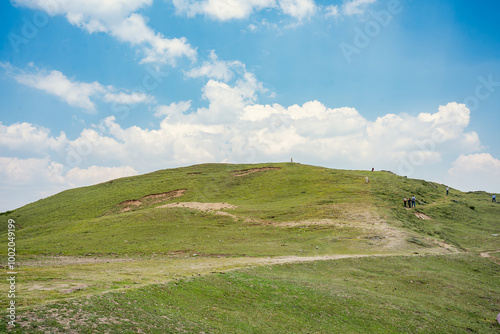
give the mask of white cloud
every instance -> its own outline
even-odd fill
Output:
[[[412,165],[415,170],[433,168],[438,164],[448,164],[461,154],[473,154],[458,159],[449,175],[455,180],[471,170],[480,175],[492,175],[498,179],[498,161],[487,155],[474,155],[482,150],[477,134],[466,131],[469,121],[470,112],[464,105],[453,103],[439,107],[435,113],[422,113],[416,116],[404,114],[388,114],[371,121],[367,120],[354,108],[329,108],[318,101],[307,102],[302,105],[283,106],[279,104],[263,105],[256,103],[256,93],[263,88],[251,73],[245,73],[244,77],[231,84],[210,79],[204,88],[204,94],[209,106],[186,113],[191,107],[190,101],[182,101],[155,108],[157,116],[162,118],[157,129],[146,129],[136,126],[122,127],[112,115],[103,121],[98,132],[92,128],[83,130],[78,138],[71,140],[66,139],[64,133],[55,139],[45,130],[29,124],[0,126],[0,145],[14,149],[21,149],[42,140],[53,144],[40,147],[41,151],[38,156],[51,157],[26,162],[26,168],[48,171],[52,169],[52,180],[61,185],[77,185],[86,180],[97,180],[99,175],[116,175],[103,168],[99,173],[91,166],[129,166],[137,171],[144,172],[164,168],[206,162],[238,162],[289,161],[290,157],[310,164],[334,166],[338,168],[369,168],[373,166],[398,172],[403,160]],[[23,175],[21,163],[11,161],[8,175]],[[492,181],[480,176],[477,182],[477,188],[484,188]],[[27,179],[34,183],[38,179],[27,172]],[[59,170],[63,167],[74,171],[63,173]],[[52,147],[63,153],[53,154]],[[17,146],[16,139],[23,144]]]
[[[204,62],[200,67],[196,67],[185,73],[187,76],[192,78],[205,77],[212,79],[221,80],[227,82],[235,76],[235,72],[241,72],[245,70],[245,65],[239,61],[224,61],[218,60],[218,56],[216,55],[214,50],[212,50],[209,55],[209,60]]]
[[[91,131],[83,132],[79,139],[71,142],[69,146],[75,145],[75,149],[84,142],[92,143],[93,150],[88,158],[92,161],[117,162],[133,166],[140,164],[140,170],[153,166],[176,165],[206,161],[239,161],[242,151],[251,148],[254,161],[281,161],[292,155],[300,156],[309,162],[318,164],[333,163],[346,167],[376,164],[397,172],[402,159],[410,160],[418,156],[419,161],[415,168],[432,165],[442,161],[444,153],[457,156],[464,152],[477,152],[482,148],[476,134],[464,131],[468,123],[462,123],[451,136],[437,136],[448,131],[448,124],[439,116],[452,110],[459,113],[460,117],[470,112],[465,107],[457,109],[455,104],[444,105],[436,113],[421,114],[416,117],[403,114],[389,114],[369,122],[354,108],[328,108],[318,101],[310,101],[301,106],[261,105],[255,103],[255,88],[251,80],[238,82],[234,86],[211,79],[204,88],[204,96],[209,102],[208,108],[201,108],[188,114],[184,112],[190,108],[190,102],[186,101],[158,107],[156,111],[159,117],[168,116],[161,121],[159,129],[154,130],[142,129],[138,127],[122,128],[114,118],[108,118],[105,124],[108,135],[101,135]],[[195,154],[188,156],[187,151]]]
[[[156,116],[163,118],[158,129],[143,129],[137,126],[122,128],[113,116],[106,118],[101,125],[99,134],[95,129],[85,129],[75,140],[69,140],[62,134],[54,138],[45,130],[29,124],[14,124],[10,126],[0,125],[0,145],[12,150],[26,149],[31,146],[39,148],[41,155],[51,155],[52,151],[66,154],[60,162],[71,167],[90,166],[99,164],[132,166],[144,171],[169,166],[207,161],[236,161],[244,147],[252,147],[255,161],[280,160],[291,155],[298,155],[315,164],[335,163],[344,167],[377,164],[397,172],[402,160],[408,161],[416,168],[430,166],[443,160],[443,154],[451,157],[466,153],[476,153],[483,149],[476,133],[467,131],[469,110],[463,105],[452,103],[440,107],[436,113],[422,113],[415,117],[405,114],[388,114],[370,122],[354,108],[329,108],[317,101],[306,102],[301,106],[264,105],[256,104],[256,93],[263,88],[251,73],[247,74],[233,85],[210,79],[204,88],[204,96],[209,106],[186,113],[191,107],[191,101],[180,101],[167,106],[161,105],[155,109]],[[49,143],[40,146],[40,142]]]
[[[178,14],[193,17],[197,15],[205,15],[215,20],[226,21],[234,19],[241,19],[248,18],[253,12],[265,9],[272,9],[279,8],[283,13],[299,20],[310,17],[315,13],[317,8],[314,0],[278,0],[276,3],[276,0],[204,0],[200,1],[186,0],[172,0]],[[249,30],[255,30],[256,25],[250,25]]]
[[[122,167],[111,167],[91,166],[86,169],[81,169],[77,167],[73,168],[67,172],[64,176],[67,182],[73,187],[90,185],[107,181],[119,178],[136,175],[139,173],[133,168],[128,166]]]
[[[262,84],[258,81],[252,73],[246,72],[242,78],[238,79],[233,86],[226,83],[210,79],[203,89],[203,98],[209,102],[209,108],[200,108],[193,117],[196,117],[197,122],[212,124],[229,124],[237,121],[245,106],[253,104],[257,99],[257,93],[266,91]]]
[[[32,158],[24,159],[5,157],[0,157],[0,175],[3,182],[12,184],[23,185],[31,184],[35,181],[40,181],[43,174],[43,179],[47,182],[53,182],[57,183],[61,181],[56,176],[59,170],[60,164],[50,162],[49,158]]]
[[[142,7],[151,5],[152,0],[12,0],[13,4],[16,5],[44,11],[52,16],[57,15],[65,15],[70,23],[86,30],[90,33],[97,32],[109,32],[109,24],[121,20]]]
[[[254,24],[249,24],[247,28],[248,28],[248,31],[253,32],[254,32],[259,28]]]
[[[494,158],[488,153],[479,153],[477,154],[465,155],[461,155],[453,164],[454,167],[449,171],[450,175],[457,175],[461,172],[491,172],[493,176],[500,176],[500,160]]]
[[[68,141],[65,134],[61,132],[58,137],[52,137],[50,134],[50,130],[42,127],[33,125],[29,123],[24,122],[22,123],[17,123],[7,126],[0,123],[0,148],[3,150],[9,150],[25,154],[27,153],[36,155],[40,154],[44,157],[49,151],[61,152]]]
[[[178,14],[186,15],[189,17],[193,17],[200,14],[205,15],[217,20],[224,21],[235,19],[240,19],[247,18],[252,12],[275,6],[275,0],[204,0],[200,1],[186,0],[172,0]]]
[[[337,5],[332,5],[325,7],[325,16],[328,17],[338,18],[340,15],[339,9]]]
[[[118,104],[123,104],[128,105],[140,103],[150,103],[154,101],[153,97],[144,93],[135,92],[128,94],[123,92],[117,93],[111,93],[109,92],[104,95],[103,100],[106,102],[114,102]]]
[[[76,107],[80,108],[88,112],[92,113],[96,112],[95,106],[91,99],[95,95],[103,93],[106,89],[102,85],[97,82],[89,83],[84,83],[70,80],[63,74],[56,70],[48,72],[46,71],[41,71],[34,73],[21,72],[13,76],[16,81],[27,86],[35,88],[56,96],[70,105]]]
[[[42,158],[32,158],[24,159],[5,157],[0,157],[0,185],[3,190],[0,195],[1,201],[0,211],[11,210],[26,204],[57,193],[65,189],[82,186],[86,186],[122,177],[137,175],[138,173],[134,168],[126,166],[122,167],[106,167],[92,166],[86,169],[82,169],[77,167],[68,170],[60,163],[52,161],[48,157]]]
[[[188,111],[191,106],[191,100],[187,101],[174,102],[167,106],[165,105],[160,105],[155,108],[155,112],[154,116],[160,118],[164,117],[168,117],[174,119],[179,119],[182,114]]]
[[[448,172],[447,181],[459,188],[466,191],[483,190],[493,192],[500,192],[500,160],[495,158],[488,153],[476,153],[478,154],[461,155],[452,163],[453,167]]]
[[[367,6],[376,2],[378,0],[350,0],[352,1],[348,1],[343,4],[342,9],[344,14],[349,16],[363,14]]]
[[[104,86],[97,82],[88,83],[71,80],[61,72],[56,70],[48,71],[39,69],[30,64],[27,70],[18,69],[7,63],[0,63],[0,66],[6,70],[7,75],[13,78],[18,82],[24,85],[41,90],[57,97],[71,106],[79,108],[89,113],[96,113],[95,99],[111,103],[126,104],[149,103],[154,102],[154,97],[141,92],[134,92],[130,93],[111,86]]]
[[[69,23],[85,30],[90,33],[101,32],[108,33],[120,40],[139,47],[144,56],[140,63],[155,63],[175,65],[178,58],[186,57],[192,60],[196,59],[196,50],[191,47],[185,37],[168,39],[159,32],[155,32],[147,26],[145,18],[135,12],[143,7],[151,5],[152,0],[31,0],[14,0],[14,4],[34,9],[42,10],[51,15],[64,15]]]
[[[128,17],[112,25],[111,26],[111,34],[121,41],[129,42],[133,45],[143,45],[143,52],[145,56],[140,63],[166,63],[174,66],[177,58],[186,57],[192,60],[196,59],[196,50],[191,47],[185,37],[169,39],[164,37],[161,33],[156,33],[150,28],[146,24],[144,17],[135,13]]]
[[[279,0],[279,5],[284,13],[293,17],[299,20],[310,17],[314,14],[316,10],[316,6],[314,0]]]

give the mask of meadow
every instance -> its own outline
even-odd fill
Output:
[[[3,320],[0,330],[22,333],[291,333],[499,333],[500,327],[494,318],[500,311],[500,241],[500,205],[491,203],[490,195],[484,192],[464,193],[452,188],[446,196],[445,185],[398,176],[390,172],[348,171],[292,163],[247,165],[209,164],[160,171],[144,175],[114,180],[93,186],[69,190],[1,215],[0,239],[7,240],[7,219],[16,221],[17,309],[17,326],[11,329]],[[411,209],[403,207],[402,197],[417,196],[417,206]],[[2,243],[2,262],[6,263],[7,246]],[[8,292],[1,290],[2,302]]]

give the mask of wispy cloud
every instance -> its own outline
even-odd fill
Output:
[[[224,21],[247,18],[254,12],[266,9],[276,9],[287,15],[299,20],[310,17],[315,13],[317,7],[314,0],[223,0],[204,0],[200,1],[180,0],[172,0],[176,10],[177,14],[192,17],[199,15],[205,15],[215,20]]]
[[[154,101],[153,97],[144,93],[140,93],[134,92],[130,93],[109,85],[105,86],[96,81],[89,83],[82,82],[70,79],[60,71],[39,69],[31,64],[25,69],[20,69],[13,66],[8,63],[0,63],[0,67],[4,68],[7,74],[19,83],[42,91],[46,93],[57,97],[69,105],[80,109],[89,113],[96,113],[95,100],[102,100],[106,102],[112,102],[120,104],[126,104],[149,103]]]
[[[325,16],[328,17],[338,18],[340,15],[339,9],[338,5],[332,5],[325,7]]]
[[[279,5],[282,9],[283,13],[291,16],[299,20],[313,16],[317,9],[315,2],[312,0],[279,0]]]
[[[368,5],[375,3],[378,0],[350,0],[352,1],[347,1],[343,4],[342,8],[343,14],[350,16],[359,14],[363,14]]]
[[[247,18],[252,12],[275,6],[275,0],[205,0],[201,1],[179,0],[172,0],[176,10],[179,15],[185,15],[189,17],[193,17],[197,15],[205,15],[213,19],[223,21]]]
[[[195,60],[197,52],[190,45],[185,37],[169,39],[147,26],[145,17],[135,12],[140,8],[151,5],[152,0],[122,0],[118,1],[84,0],[54,0],[50,1],[40,0],[13,0],[15,5],[41,10],[51,15],[64,15],[70,24],[81,28],[89,33],[102,32],[110,34],[119,40],[138,47],[143,57],[140,63],[154,63],[176,65],[176,60],[183,57]]]
[[[208,60],[204,61],[201,66],[193,68],[185,73],[188,77],[197,78],[202,77],[219,80],[222,80],[226,82],[234,78],[236,72],[241,72],[245,70],[245,65],[239,61],[229,61],[219,60],[214,50],[212,50],[209,55]]]

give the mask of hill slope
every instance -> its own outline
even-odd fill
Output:
[[[236,245],[244,239],[255,238],[252,232],[261,235],[265,244],[275,237],[286,245],[298,235],[318,235],[310,239],[318,246],[359,236],[359,229],[373,228],[371,239],[364,239],[369,243],[391,237],[382,231],[389,226],[394,234],[400,228],[447,242],[461,248],[480,251],[496,249],[498,239],[491,235],[498,232],[500,207],[489,202],[487,194],[478,193],[466,194],[452,190],[450,196],[446,196],[444,186],[424,181],[409,179],[385,172],[345,171],[289,163],[281,164],[243,165],[211,164],[159,171],[154,173],[115,180],[93,186],[69,190],[26,206],[6,215],[4,219],[14,219],[19,226],[19,254],[61,253],[75,255],[91,253],[123,253],[170,252],[191,249],[196,252],[218,252],[205,244],[211,239],[198,242],[198,234],[207,232]],[[233,209],[202,211],[184,207],[156,208],[165,204],[178,202],[225,203],[232,205]],[[220,249],[218,253],[277,255],[284,253],[269,247],[267,253],[260,243],[254,250]],[[402,207],[402,197],[412,195],[417,196],[417,208],[410,209]],[[197,246],[181,247],[188,237]],[[328,232],[333,230],[336,237],[328,238]],[[325,240],[320,243],[319,235],[324,235]],[[369,177],[370,182],[366,184],[365,177]],[[365,232],[362,237],[371,238]],[[298,255],[296,249],[290,253]],[[246,238],[236,237],[247,234]],[[1,231],[5,233],[5,223]]]
[[[483,251],[497,257],[500,223],[500,205],[491,203],[487,193],[463,193],[452,189],[447,197],[444,185],[397,176],[388,172],[346,171],[291,163],[249,165],[209,164],[160,171],[144,175],[115,180],[93,186],[69,190],[2,215],[2,220],[14,219],[16,223],[16,247],[20,289],[16,302],[24,316],[22,332],[63,332],[122,331],[127,330],[153,332],[267,332],[286,332],[296,327],[305,332],[324,331],[329,327],[356,333],[375,330],[419,332],[439,328],[445,332],[464,328],[468,322],[492,317],[500,288],[492,282],[498,281],[498,265],[478,255]],[[460,290],[464,298],[445,295],[449,302],[446,308],[434,306],[433,294],[446,289]],[[356,325],[344,326],[353,307],[369,314]],[[290,312],[282,307],[284,302],[320,316],[320,320]],[[265,266],[260,269],[235,272],[227,284],[223,272],[249,266]],[[454,321],[442,327],[438,321],[454,306]],[[403,208],[402,197],[417,196],[416,208]],[[491,321],[467,327],[478,331],[493,328]],[[410,294],[407,278],[424,286]],[[266,274],[273,264],[288,264],[284,269],[273,269],[274,275]],[[391,296],[383,295],[377,288],[381,285],[391,288]],[[0,226],[0,238],[7,239],[6,223]],[[256,322],[262,315],[259,306],[266,308],[267,320]],[[388,319],[380,324],[370,323],[369,317]],[[108,319],[98,325],[88,323],[89,319]],[[419,315],[405,307],[409,302],[418,309]],[[388,306],[372,311],[381,299]],[[234,296],[229,304],[217,295]],[[327,316],[330,312],[346,313],[337,318]],[[49,321],[42,315],[54,312],[54,320]],[[297,318],[289,325],[283,325],[292,315]],[[348,296],[339,305],[335,296]],[[208,297],[199,284],[212,291]],[[424,321],[429,324],[421,328],[417,321]],[[344,279],[331,281],[332,274]],[[247,286],[261,286],[257,292]],[[126,307],[138,303],[141,309]],[[133,324],[123,322],[124,314]],[[423,318],[419,314],[426,312],[432,315]],[[161,293],[167,286],[170,293]],[[282,292],[277,296],[274,286]],[[469,291],[473,284],[476,292]]]

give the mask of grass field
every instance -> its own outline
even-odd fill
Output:
[[[346,171],[291,163],[249,165],[209,164],[160,171],[145,175],[115,180],[94,186],[69,190],[1,215],[0,238],[7,240],[6,221],[13,218],[16,222],[18,332],[133,333],[296,333],[402,333],[498,333],[500,329],[495,319],[499,306],[500,205],[492,203],[488,193],[462,193],[452,188],[447,197],[444,185],[401,177],[388,172]],[[417,207],[411,209],[403,207],[402,197],[417,196]],[[6,263],[7,247],[2,243],[2,262]],[[0,325],[0,331],[7,331],[5,320]],[[1,290],[3,301],[8,292]]]

